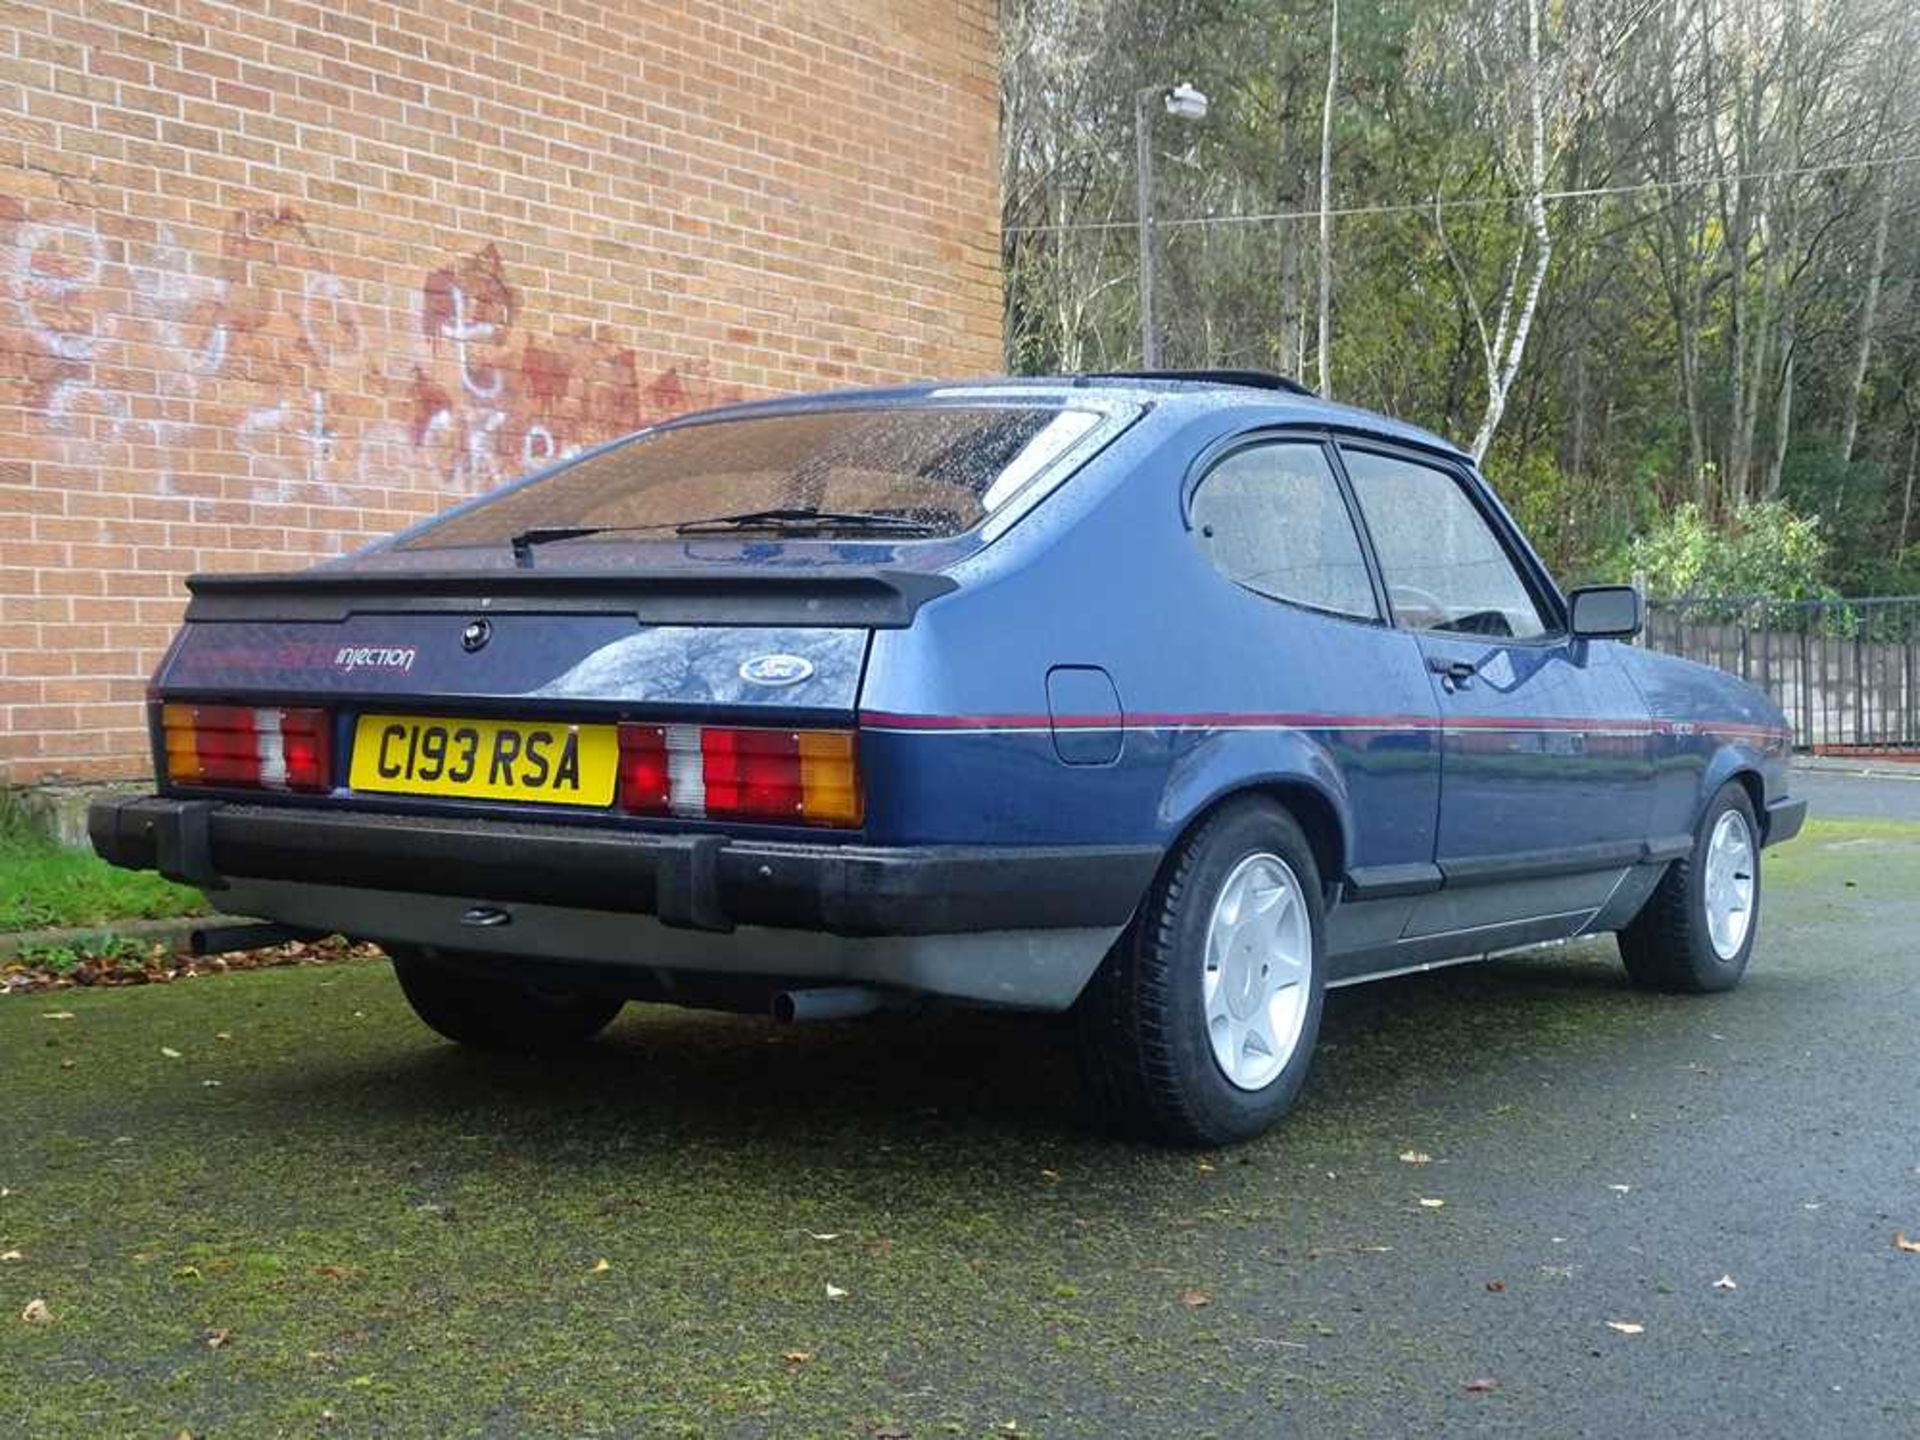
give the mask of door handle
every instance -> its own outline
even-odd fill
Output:
[[[1429,670],[1440,677],[1443,689],[1449,692],[1468,685],[1478,668],[1472,663],[1461,660],[1432,656],[1426,661]]]

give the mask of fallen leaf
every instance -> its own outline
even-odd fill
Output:
[[[877,1258],[885,1258],[891,1254],[893,1243],[890,1237],[881,1236],[871,1241],[865,1246],[869,1254]]]
[[[1498,1389],[1498,1382],[1490,1378],[1479,1378],[1466,1383],[1464,1389],[1470,1393],[1488,1393]]]
[[[226,1345],[231,1339],[231,1332],[224,1329],[210,1329],[206,1335],[206,1342],[209,1349],[219,1349]]]
[[[605,1273],[611,1270],[611,1266],[610,1261],[603,1257],[598,1260],[589,1270],[588,1274],[598,1274]]]
[[[1211,1297],[1205,1292],[1196,1288],[1189,1288],[1183,1292],[1180,1298],[1182,1304],[1188,1308],[1199,1308],[1207,1306],[1211,1303]]]
[[[159,1051],[165,1058],[176,1059],[182,1058],[181,1052],[170,1047],[162,1046]]]
[[[874,1440],[912,1440],[912,1431],[905,1426],[893,1424],[884,1424],[877,1427],[871,1432]]]
[[[1420,1198],[1418,1202],[1421,1207],[1431,1209],[1436,1209],[1443,1208],[1446,1202],[1442,1199],[1438,1198]]]
[[[186,1264],[175,1269],[172,1273],[172,1278],[178,1280],[201,1279],[202,1273],[196,1265]]]
[[[349,1273],[345,1267],[337,1264],[328,1263],[319,1265],[315,1269],[315,1274],[321,1277],[336,1280],[346,1280]]]
[[[1504,1280],[1498,1279],[1493,1279],[1485,1282],[1485,1289],[1490,1292],[1497,1293],[1505,1292],[1506,1286]]]
[[[53,1323],[54,1316],[44,1300],[36,1297],[28,1302],[21,1314],[22,1321],[35,1324]]]
[[[807,1231],[809,1238],[819,1242],[831,1242],[841,1237],[842,1232],[827,1232],[823,1233]]]
[[[829,1282],[825,1284],[826,1297],[830,1300],[838,1300],[846,1298],[849,1292]]]
[[[1623,1335],[1633,1336],[1644,1333],[1645,1326],[1636,1322],[1606,1321],[1607,1327]]]
[[[798,1366],[807,1364],[814,1358],[813,1353],[799,1350],[791,1350],[782,1353],[781,1359],[789,1365]]]
[[[1893,1241],[1894,1248],[1902,1252],[1920,1254],[1920,1241],[1910,1240],[1902,1230],[1894,1234]]]
[[[1416,1150],[1408,1150],[1400,1153],[1399,1160],[1410,1165],[1425,1165],[1433,1162],[1430,1154]]]
[[[1713,1283],[1713,1288],[1731,1291],[1737,1289],[1737,1284],[1730,1275],[1725,1274]]]
[[[43,1012],[41,1018],[56,1021],[67,1021],[72,1020],[76,1017],[72,1011]]]

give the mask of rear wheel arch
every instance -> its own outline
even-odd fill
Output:
[[[1186,818],[1179,831],[1170,837],[1165,852],[1168,857],[1176,855],[1189,838],[1225,807],[1253,800],[1267,800],[1278,804],[1291,815],[1306,837],[1320,873],[1321,887],[1329,899],[1347,870],[1347,829],[1340,806],[1322,787],[1303,777],[1276,777],[1251,782],[1217,794]]]

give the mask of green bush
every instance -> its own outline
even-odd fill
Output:
[[[1828,546],[1817,518],[1800,514],[1780,500],[1746,506],[1724,526],[1713,525],[1695,504],[1683,504],[1665,515],[1628,545],[1623,560],[1629,574],[1642,577],[1651,597],[1662,599],[1756,597],[1783,600],[1834,598],[1838,594],[1822,580],[1828,557]]]

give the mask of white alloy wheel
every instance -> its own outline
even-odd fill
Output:
[[[1297,875],[1280,856],[1263,852],[1246,856],[1230,871],[1215,900],[1207,933],[1205,969],[1202,977],[1204,1010],[1213,1057],[1224,1077],[1239,1090],[1259,1091],[1279,1077],[1295,1054],[1308,1008],[1313,957],[1312,928]]]
[[[1744,814],[1731,808],[1720,815],[1711,834],[1704,864],[1704,901],[1710,942],[1716,954],[1725,961],[1738,954],[1745,942],[1752,917],[1756,869],[1752,833]]]

